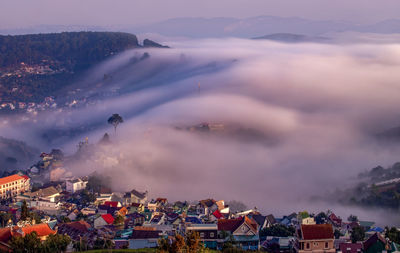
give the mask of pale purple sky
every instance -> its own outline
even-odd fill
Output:
[[[114,25],[127,24],[131,25],[155,22],[170,18],[181,17],[233,17],[242,18],[262,15],[285,16],[294,16],[312,19],[323,20],[327,19],[334,20],[343,20],[361,23],[370,23],[393,18],[400,18],[400,0],[381,0],[377,1],[367,0],[139,0],[70,0],[66,1],[50,0],[2,0],[0,6],[0,28],[13,28],[44,24],[71,25]]]

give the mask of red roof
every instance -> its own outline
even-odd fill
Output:
[[[314,225],[301,225],[302,238],[305,240],[328,239],[334,239],[334,237],[333,228],[331,224],[316,224]]]
[[[0,241],[6,243],[8,243],[11,238],[12,238],[12,233],[11,228],[0,228]]]
[[[87,232],[90,228],[91,226],[85,221],[82,220],[73,222],[67,223],[65,223],[65,226],[67,226],[76,230],[83,232]]]
[[[117,207],[118,206],[118,202],[116,201],[107,201],[103,204],[111,207]]]
[[[219,211],[220,210],[217,210],[213,212],[213,215],[218,219],[220,219],[224,217]]]
[[[112,224],[114,221],[114,217],[110,214],[105,214],[103,215],[100,216],[109,224]]]
[[[22,175],[22,177],[26,180],[31,179],[26,175]]]
[[[218,230],[221,231],[229,231],[233,232],[242,224],[243,218],[238,218],[236,219],[219,219],[218,222]]]
[[[0,185],[1,185],[12,182],[19,180],[24,179],[24,178],[17,174],[15,174],[13,175],[1,178],[0,179]]]
[[[33,232],[36,232],[39,237],[51,235],[49,234],[56,234],[56,231],[53,230],[45,223],[41,224],[39,224],[30,226],[22,227],[21,229],[24,234],[24,235],[29,234]]]

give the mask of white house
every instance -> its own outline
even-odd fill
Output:
[[[88,181],[77,178],[78,179],[68,180],[66,182],[66,191],[74,193],[81,190],[85,189],[88,182]]]

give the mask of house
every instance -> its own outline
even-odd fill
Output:
[[[125,228],[132,228],[136,226],[140,226],[144,224],[145,219],[144,215],[139,213],[131,213],[126,215],[125,224]]]
[[[266,218],[267,222],[266,227],[269,227],[277,223],[276,219],[275,218],[272,214],[270,214],[266,216]]]
[[[314,218],[315,217],[306,217],[308,218],[303,218],[301,222],[303,223],[301,224],[308,225],[312,225],[316,224],[316,222]]]
[[[332,212],[328,217],[328,218],[335,227],[341,227],[342,225],[342,220],[341,218],[337,216]]]
[[[137,212],[141,213],[139,212],[144,212],[145,208],[144,204],[136,203],[132,203],[130,207],[129,208],[129,213],[133,213]]]
[[[158,241],[160,237],[160,231],[154,230],[138,230],[134,229],[132,234],[129,238],[129,249],[137,249],[152,248],[156,248],[158,245]]]
[[[79,238],[84,238],[89,239],[92,235],[91,231],[90,233],[91,226],[85,221],[80,220],[82,221],[76,221],[67,223],[63,223],[59,225],[57,232],[57,233],[62,234],[64,234],[70,236],[72,240],[77,241],[81,239]]]
[[[73,193],[80,191],[85,189],[88,182],[87,180],[83,180],[79,178],[75,179],[69,180],[66,180],[66,191]]]
[[[218,228],[217,224],[193,224],[187,227],[186,228],[186,232],[189,232],[194,231],[198,233],[202,242],[203,242],[205,247],[212,249],[217,249],[218,245],[217,241],[218,239]]]
[[[40,189],[34,192],[26,192],[22,195],[29,198],[30,199],[39,199],[46,200],[50,202],[56,202],[56,200],[60,195],[59,191],[53,186],[51,186],[46,188]]]
[[[260,246],[259,244],[259,240],[258,225],[254,219],[245,216],[240,218],[232,219],[222,219],[218,220],[218,231],[220,235],[227,235],[223,239],[224,242],[229,241],[231,234],[234,239],[238,244],[236,245],[244,250],[259,250]],[[220,243],[219,248],[223,247]]]
[[[169,203],[168,202],[167,198],[158,198],[157,197],[156,202],[158,205],[159,206],[165,206]]]
[[[229,206],[225,205],[225,204],[224,200],[218,200],[220,201],[216,201],[216,204],[218,208],[218,211],[222,214],[228,214],[230,213],[230,209]]]
[[[385,252],[390,249],[390,245],[388,243],[379,233],[376,233],[369,238],[363,243],[363,248],[365,253],[374,253]]]
[[[42,241],[46,240],[49,235],[58,233],[57,232],[57,231],[51,229],[47,223],[43,223],[41,224],[31,225],[23,227],[14,227],[13,230],[13,234],[20,236],[24,236],[33,232],[36,232],[37,235],[40,239]]]
[[[297,232],[297,238],[296,247],[298,253],[313,252],[321,252],[325,253],[332,252],[336,252],[334,245],[334,237],[333,228],[331,224],[322,224],[306,225],[302,224]]]
[[[218,207],[215,200],[211,199],[200,200],[196,207],[197,214],[199,215],[203,215],[207,216],[211,214],[216,210],[218,210]]]
[[[132,191],[125,193],[124,197],[124,203],[125,205],[129,205],[133,203],[137,203],[144,204],[147,202],[147,197],[148,193],[147,191],[143,192],[136,191],[134,188]]]
[[[257,222],[259,229],[260,232],[262,229],[267,228],[269,224],[268,221],[267,216],[265,216],[258,214],[254,214],[250,216]]]
[[[12,252],[12,249],[9,243],[12,238],[12,230],[10,227],[6,227],[4,228],[0,228],[0,252]]]
[[[363,244],[361,243],[340,243],[339,245],[339,249],[341,252],[342,253],[359,253],[363,252]]]
[[[13,197],[22,193],[29,190],[30,186],[30,181],[29,177],[25,176],[21,176],[17,174],[1,178],[0,179],[0,197],[3,199]]]
[[[98,228],[103,227],[107,225],[112,225],[114,221],[114,217],[110,214],[105,214],[101,215],[97,218],[94,221],[94,228]]]

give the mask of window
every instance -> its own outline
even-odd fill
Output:
[[[325,248],[326,250],[329,246],[329,243],[327,242],[325,242]]]
[[[210,232],[210,236],[211,238],[214,237],[214,232]]]
[[[306,243],[306,249],[310,249],[310,243]]]
[[[204,238],[204,232],[201,232],[200,235],[201,238]]]

